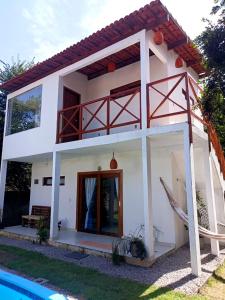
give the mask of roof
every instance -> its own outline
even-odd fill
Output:
[[[190,39],[177,22],[168,11],[166,7],[158,0],[156,0],[151,2],[151,3],[119,20],[83,39],[79,42],[67,48],[63,51],[36,65],[22,74],[0,85],[0,88],[5,90],[8,92],[12,92],[61,69],[95,53],[125,38],[134,34],[143,29],[152,30],[156,31],[161,30],[164,35],[164,39],[167,44],[169,50],[172,49],[179,55],[180,55],[187,64],[187,66],[191,66],[198,74],[204,73],[205,70],[202,64],[202,58],[198,50]],[[91,78],[96,76],[90,76]]]

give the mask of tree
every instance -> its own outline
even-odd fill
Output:
[[[7,176],[7,181],[6,185],[8,190],[22,190],[24,191],[29,189],[30,183],[30,177],[31,167],[29,164],[25,163],[13,162],[8,163]],[[0,62],[3,65],[0,69],[0,84],[1,84],[11,79],[16,76],[21,74],[30,68],[34,65],[34,59],[29,62],[25,60],[20,60],[18,56],[17,61],[12,60],[12,64],[5,63],[1,59]],[[0,157],[1,155],[2,148],[4,129],[5,113],[6,105],[7,91],[3,90],[0,90]]]
[[[215,4],[211,12],[211,16],[217,17],[217,21],[214,23],[206,19],[204,21],[207,25],[204,31],[197,37],[196,42],[204,56],[205,64],[207,71],[207,76],[204,82],[205,87],[205,91],[202,99],[203,107],[209,118],[214,125],[217,131],[221,143],[225,152],[225,0],[215,0]]]

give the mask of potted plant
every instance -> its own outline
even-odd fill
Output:
[[[119,265],[123,260],[124,262],[124,257],[129,255],[133,257],[138,259],[143,260],[147,257],[147,253],[143,240],[143,234],[142,236],[141,232],[143,229],[144,225],[140,225],[135,231],[135,232],[127,236],[125,236],[121,238],[113,240],[112,247],[112,259],[114,264]]]
[[[42,244],[43,242],[47,242],[47,241],[49,237],[49,230],[44,219],[42,218],[41,217],[37,224],[37,235],[39,244]]]

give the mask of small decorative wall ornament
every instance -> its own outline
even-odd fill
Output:
[[[178,68],[184,67],[183,66],[183,60],[179,55],[176,59],[175,63],[175,67]]]
[[[114,152],[113,151],[113,156],[110,162],[110,169],[117,169],[118,165],[118,164],[114,156]]]
[[[116,64],[113,62],[109,62],[107,68],[108,68],[108,72],[114,72],[116,69]]]
[[[162,32],[160,31],[156,31],[154,34],[154,35],[153,39],[155,44],[157,45],[161,45],[164,41],[164,36]]]
[[[100,167],[99,165],[97,168],[98,171],[101,171],[102,169],[101,165]]]

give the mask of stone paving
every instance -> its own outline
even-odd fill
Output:
[[[50,257],[62,260],[82,266],[96,269],[100,272],[113,276],[125,278],[147,284],[154,284],[160,287],[168,287],[178,291],[181,291],[187,294],[192,294],[197,293],[199,289],[211,275],[214,270],[225,260],[225,249],[223,249],[220,258],[217,258],[209,253],[209,247],[205,247],[205,251],[201,251],[202,271],[201,276],[197,278],[191,274],[189,247],[184,246],[168,256],[157,260],[155,264],[148,268],[137,267],[125,264],[118,266],[113,265],[110,259],[96,256],[90,255],[80,260],[77,260],[68,256],[71,251],[46,245],[42,245],[34,244],[30,241],[13,239],[6,237],[0,237],[0,244],[15,246],[24,249],[38,252]]]

